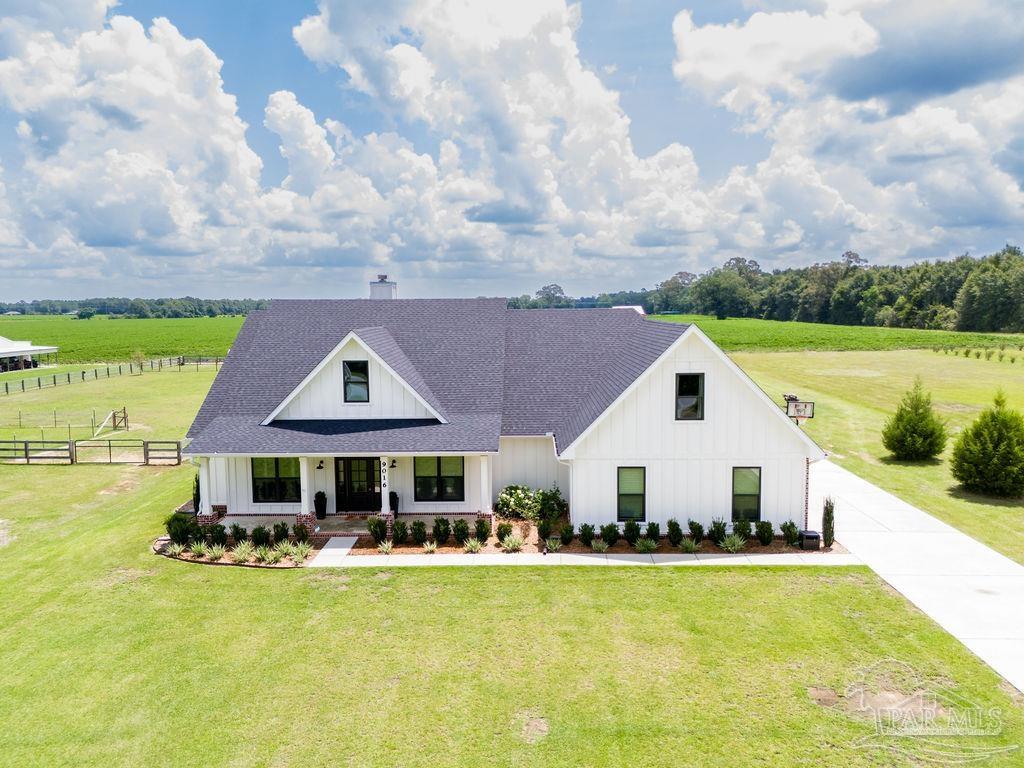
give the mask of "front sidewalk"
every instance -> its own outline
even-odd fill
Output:
[[[823,496],[830,495],[836,501],[836,537],[849,551],[1021,691],[1024,687],[1024,567],[941,521],[827,460],[812,465],[810,481],[810,509],[820,509]]]

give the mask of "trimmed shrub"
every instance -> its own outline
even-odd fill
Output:
[[[247,540],[248,536],[247,530],[242,526],[236,523],[230,526],[230,534],[233,541],[237,544]]]
[[[779,526],[783,536],[786,545],[791,546],[797,546],[799,538],[799,530],[795,522],[789,520]]]
[[[648,522],[644,535],[647,538],[656,542],[660,540],[660,524],[656,522]]]
[[[433,534],[434,542],[439,546],[446,544],[450,536],[451,531],[451,527],[447,518],[441,517],[435,517],[433,525]]]
[[[587,523],[585,523],[580,525],[578,534],[580,542],[585,546],[591,546],[594,540],[595,530],[594,525]]]
[[[734,522],[732,526],[732,534],[739,536],[745,541],[752,537],[752,529],[750,521],[744,519],[739,521]]]
[[[537,524],[538,540],[546,540],[551,536],[552,528],[552,524],[547,518],[541,518]]]
[[[715,544],[720,546],[727,534],[727,527],[725,521],[720,518],[714,518],[708,530],[708,538]]]
[[[499,542],[503,541],[506,537],[512,533],[513,527],[511,523],[503,522],[498,524],[496,532],[496,536]]]
[[[483,545],[477,538],[474,537],[467,540],[464,545],[464,552],[471,554],[476,554],[480,552]]]
[[[617,524],[613,523],[611,523],[601,526],[600,532],[601,540],[605,542],[610,547],[614,546],[617,542],[620,536],[620,532]]]
[[[699,551],[701,545],[692,538],[683,538],[679,545],[680,550],[684,553],[693,554]]]
[[[516,534],[510,534],[501,541],[503,549],[508,552],[520,552],[525,543],[524,538]]]
[[[647,554],[653,553],[657,548],[658,544],[657,540],[653,540],[646,537],[641,537],[635,542],[634,547],[638,553]]]
[[[774,531],[772,523],[766,520],[762,520],[755,523],[755,531],[757,540],[762,546],[766,546],[770,545],[774,537]]]
[[[507,518],[537,520],[540,506],[536,495],[533,490],[525,486],[515,485],[509,485],[502,490],[497,499],[496,510],[500,515]]]
[[[226,529],[223,525],[215,523],[205,527],[203,532],[209,544],[216,546],[226,546],[228,538],[228,534]]]
[[[683,534],[679,521],[673,518],[668,520],[667,525],[667,537],[670,545],[677,548],[683,540]]]
[[[482,518],[477,519],[475,522],[474,531],[474,536],[481,545],[488,540],[491,532],[491,525],[490,518]]]
[[[470,532],[468,522],[465,520],[460,518],[455,521],[452,528],[452,533],[454,537],[456,544],[460,546],[464,545],[466,541],[470,538]]]
[[[392,540],[395,545],[404,544],[408,537],[408,529],[406,523],[403,521],[395,520],[392,526]]]
[[[369,532],[375,543],[378,545],[387,538],[387,524],[385,520],[379,517],[372,517],[367,520],[367,527]]]
[[[423,545],[427,540],[427,529],[424,521],[420,520],[414,520],[411,525],[411,536],[414,543],[418,545]]]
[[[1024,417],[1018,412],[1007,407],[1005,397],[1001,391],[995,396],[993,405],[982,412],[977,419],[958,436],[953,451],[951,466],[953,476],[969,491],[992,496],[1012,498],[1024,495]]]
[[[250,532],[250,539],[254,547],[258,548],[263,547],[269,547],[271,540],[271,533],[265,526],[257,526]]]
[[[574,530],[571,523],[566,523],[560,528],[559,535],[560,542],[564,545],[568,546],[572,541],[574,537]]]
[[[608,551],[609,547],[608,543],[602,539],[597,539],[592,541],[591,546],[592,551],[596,553],[603,553]]]
[[[826,497],[823,505],[822,528],[822,538],[824,546],[827,548],[832,546],[834,542],[834,500],[830,497]]]
[[[917,377],[912,389],[905,393],[895,413],[888,419],[883,428],[882,439],[884,445],[896,459],[914,461],[933,458],[941,454],[945,447],[947,436],[944,422],[938,418],[932,407],[931,395],[923,390],[921,379]]]
[[[299,523],[292,526],[292,533],[296,543],[308,542],[309,536],[308,528],[303,524]]]
[[[636,541],[641,537],[641,528],[639,522],[632,520],[627,520],[623,526],[623,537],[627,542],[631,546],[635,545]]]
[[[702,524],[693,520],[688,520],[688,528],[690,536],[694,541],[695,543],[699,545],[703,539],[705,534]]]
[[[746,540],[743,538],[735,534],[731,534],[724,537],[719,546],[728,553],[737,553],[744,549],[746,545]]]
[[[191,539],[195,539],[201,536],[201,531],[194,517],[183,513],[174,513],[165,520],[165,527],[168,535],[173,543],[187,545]]]
[[[289,526],[287,522],[281,521],[273,525],[273,540],[278,543],[289,540]]]
[[[563,497],[557,484],[548,489],[535,491],[535,497],[538,508],[538,512],[539,518],[551,522],[555,521],[568,512],[568,504]]]

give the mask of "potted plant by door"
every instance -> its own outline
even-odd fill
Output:
[[[315,515],[318,520],[322,520],[326,518],[327,497],[324,491],[317,491],[314,496],[314,503]]]

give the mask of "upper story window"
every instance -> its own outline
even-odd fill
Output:
[[[343,375],[344,403],[369,403],[369,386],[368,361],[364,360],[360,361],[343,361]]]
[[[705,378],[703,373],[681,373],[676,375],[676,393],[675,416],[676,420],[704,420],[704,382]]]

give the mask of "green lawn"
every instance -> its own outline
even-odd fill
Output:
[[[960,348],[997,347],[1004,344],[1016,350],[1024,344],[1024,335],[943,331],[897,328],[848,326],[763,320],[750,318],[733,318],[722,320],[700,315],[654,315],[653,319],[685,323],[696,323],[709,337],[726,350],[880,350],[926,348],[937,346],[954,346]]]
[[[1024,411],[1024,362],[1019,356],[1016,363],[960,357],[922,350],[866,352],[734,353],[733,358],[779,403],[785,391],[816,402],[815,418],[806,423],[806,430],[841,465],[954,526],[1017,561],[1024,564],[1024,500],[1000,500],[964,493],[951,475],[948,461],[952,448],[952,437],[941,461],[917,463],[892,461],[881,443],[881,428],[905,390],[911,388],[915,374],[921,376],[939,414],[948,421],[951,436],[971,422],[1001,386],[1011,407]]]
[[[1003,711],[1004,732],[986,745],[1024,744],[1024,713],[994,673],[865,569],[735,568],[507,568],[269,571],[196,565],[157,558],[147,549],[169,510],[188,496],[193,468],[82,466],[0,467],[4,536],[13,538],[0,555],[0,765],[153,766],[425,766],[472,765],[544,766],[809,765],[913,765],[909,758],[853,747],[855,739],[872,734],[871,723],[811,702],[807,688],[818,685],[842,691],[862,666],[893,657],[925,675],[946,680],[964,699]],[[182,434],[208,383],[192,378],[148,391],[122,377],[108,393],[163,433]],[[42,397],[79,392],[72,386],[40,393]],[[990,765],[1016,765],[1016,754]]]
[[[62,363],[129,361],[138,350],[148,359],[179,355],[206,356],[225,356],[245,318],[234,316],[203,318],[112,319],[100,316],[84,320],[61,316],[30,316],[0,317],[0,336],[29,340],[38,345],[54,345],[59,347],[59,358]]]

